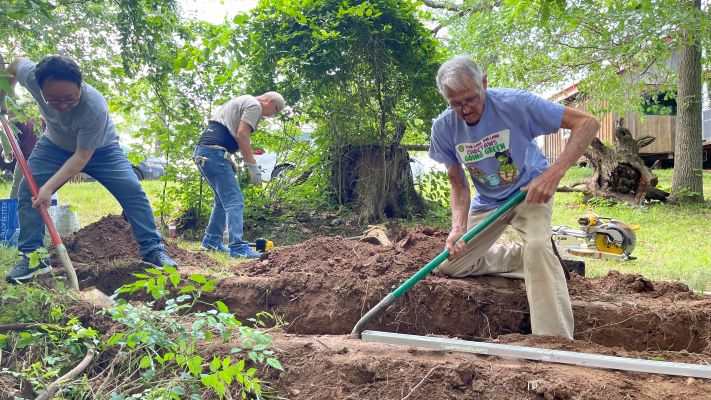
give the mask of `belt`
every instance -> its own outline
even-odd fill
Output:
[[[196,145],[196,149],[201,147],[210,149],[214,150],[223,151],[223,158],[229,161],[232,169],[236,174],[239,169],[237,164],[231,156],[232,154],[227,151],[224,147],[217,145]],[[199,165],[203,165],[206,159],[203,157],[196,157],[196,161]]]
[[[206,148],[214,150],[223,151],[223,157],[226,159],[230,159],[231,153],[228,152],[227,149],[221,146],[217,145],[197,145],[196,147],[198,148],[203,147],[201,148]]]

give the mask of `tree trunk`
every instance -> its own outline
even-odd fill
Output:
[[[586,192],[592,196],[603,197],[611,197],[621,201],[633,204],[640,204],[647,198],[648,192],[652,192],[658,200],[660,190],[653,190],[657,183],[657,178],[638,156],[639,149],[649,144],[655,139],[647,136],[635,140],[627,128],[622,127],[621,122],[615,132],[615,142],[613,148],[607,147],[598,138],[594,138],[589,149],[585,152],[585,156],[590,162],[594,169],[594,174],[586,181]]]
[[[355,145],[342,148],[336,162],[332,162],[332,187],[336,192],[338,203],[354,206],[358,214],[361,223],[371,223],[380,221],[386,218],[405,218],[424,211],[425,207],[424,201],[415,190],[407,152],[401,148],[385,148],[375,145]],[[385,159],[385,169],[381,168]]]
[[[687,40],[680,50],[678,73],[677,109],[674,171],[672,185],[672,196],[678,200],[703,202],[702,153],[702,134],[701,73],[701,52],[698,39],[689,35],[694,34],[687,31],[685,36]],[[695,7],[700,8],[700,0],[693,0]]]

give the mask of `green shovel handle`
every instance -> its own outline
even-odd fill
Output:
[[[386,309],[418,282],[429,274],[433,270],[449,257],[449,251],[445,250],[436,257],[394,291],[383,298],[377,305],[372,308],[357,322],[352,331],[351,336],[355,338],[359,338],[367,322],[375,316]],[[461,240],[467,243],[486,228],[494,221],[525,199],[527,193],[519,190],[516,194],[499,207],[476,226],[462,236]]]
[[[524,200],[526,196],[526,192],[519,190],[516,194],[499,207],[482,221],[462,236],[461,240],[468,244],[471,240],[485,229],[494,221]],[[392,293],[393,298],[398,298],[408,291],[414,285],[430,273],[449,257],[450,254],[448,250],[444,250],[415,274],[394,291]]]

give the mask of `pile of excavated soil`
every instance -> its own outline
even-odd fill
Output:
[[[711,381],[635,373],[629,373],[473,355],[415,350],[349,339],[348,334],[363,314],[442,251],[447,232],[425,227],[404,230],[389,247],[336,237],[317,237],[295,246],[279,247],[261,259],[234,265],[231,276],[221,279],[214,292],[204,294],[204,301],[222,300],[243,321],[262,311],[272,312],[290,323],[284,331],[275,333],[275,343],[286,370],[282,374],[272,370],[266,378],[282,397],[297,399],[397,399],[544,398],[548,399],[707,398],[711,390]],[[367,329],[423,335],[451,336],[466,339],[494,341],[535,347],[711,365],[711,297],[694,295],[683,283],[653,282],[641,276],[612,272],[601,278],[587,279],[574,275],[568,283],[575,315],[575,341],[530,335],[529,313],[523,282],[495,276],[455,279],[442,276],[434,271],[368,324]],[[131,274],[144,268],[128,225],[117,217],[106,218],[81,230],[68,245],[70,256],[75,262],[82,286],[96,286],[107,293],[132,280]],[[189,253],[169,244],[168,249],[178,261],[183,274],[202,273],[213,261],[204,253]]]

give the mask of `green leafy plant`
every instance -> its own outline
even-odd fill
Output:
[[[119,289],[118,293],[130,294],[143,290],[152,296],[155,301],[143,304],[133,304],[120,299],[117,306],[107,310],[113,319],[121,324],[125,329],[113,335],[106,342],[107,346],[118,346],[130,368],[141,370],[139,386],[149,388],[150,397],[161,392],[175,399],[198,396],[207,389],[222,399],[232,385],[238,385],[243,397],[262,398],[262,381],[256,377],[257,365],[262,364],[272,368],[283,369],[270,347],[272,339],[269,335],[255,328],[245,326],[230,313],[227,305],[220,301],[210,304],[200,301],[201,293],[214,290],[217,281],[195,273],[184,280],[175,268],[165,267],[163,270],[148,269],[143,273],[134,274],[138,280]],[[203,341],[218,339],[226,343],[235,336],[239,337],[240,345],[232,348],[231,353],[246,354],[245,358],[235,360],[229,356],[222,357],[214,355],[210,358],[201,351]],[[114,388],[114,398],[120,399],[121,393],[128,393],[135,389],[135,383],[124,387]],[[189,314],[190,324],[183,322],[188,310],[207,309]],[[162,301],[162,308],[156,309],[157,301]],[[258,317],[253,322],[262,326]],[[177,297],[170,297],[173,292]]]
[[[446,172],[433,172],[421,175],[416,183],[416,188],[425,200],[435,203],[441,207],[448,208],[449,206],[449,199],[450,183]]]

